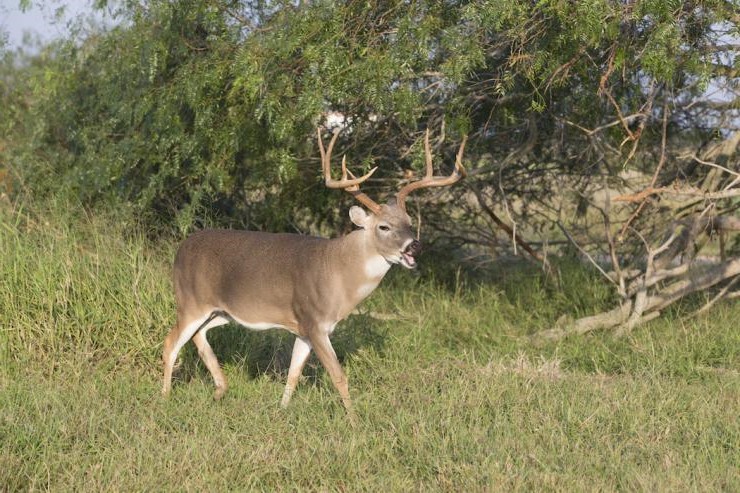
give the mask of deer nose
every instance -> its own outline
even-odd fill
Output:
[[[406,248],[406,252],[412,255],[413,256],[415,256],[421,253],[422,247],[422,246],[421,242],[417,240],[413,240]]]

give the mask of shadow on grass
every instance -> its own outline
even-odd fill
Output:
[[[295,336],[287,331],[278,329],[255,331],[234,324],[230,324],[209,330],[208,339],[222,367],[237,367],[251,379],[265,375],[274,380],[284,383],[289,369]],[[382,322],[366,315],[353,315],[339,323],[331,338],[333,346],[339,360],[343,365],[351,359],[353,354],[363,349],[370,349],[382,355],[385,344],[386,329]],[[188,382],[194,379],[203,379],[212,380],[210,374],[198,355],[195,345],[190,341],[180,352],[180,364],[174,375],[175,385],[179,382]],[[315,383],[321,373],[325,371],[313,353],[302,373],[311,383]]]

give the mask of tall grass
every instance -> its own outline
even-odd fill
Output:
[[[0,268],[3,274],[0,280],[0,311],[3,315],[2,327],[10,359],[22,361],[30,359],[35,363],[47,363],[51,369],[64,362],[149,365],[156,355],[158,335],[171,320],[172,301],[166,259],[171,256],[170,245],[151,244],[130,219],[115,218],[112,213],[91,216],[71,206],[49,205],[43,209],[30,211],[5,207],[0,212]]]
[[[618,341],[603,332],[556,343],[535,343],[529,335],[552,324],[562,314],[578,315],[601,309],[614,300],[590,273],[565,262],[559,287],[528,266],[514,266],[474,275],[427,260],[421,272],[394,270],[356,315],[341,323],[332,340],[348,374],[359,418],[354,429],[346,420],[339,399],[320,365],[312,360],[288,410],[278,409],[293,337],[277,332],[249,333],[233,326],[214,330],[208,335],[231,384],[225,400],[213,403],[211,379],[190,346],[184,352],[171,398],[160,397],[160,344],[174,319],[169,270],[177,240],[150,240],[127,214],[86,214],[52,206],[28,210],[3,205],[0,209],[0,301],[2,360],[0,367],[0,490],[371,490],[410,491],[561,490],[738,490],[740,454],[740,345],[738,304],[724,304],[705,318],[687,319],[681,308]]]

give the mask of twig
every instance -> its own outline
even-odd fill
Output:
[[[599,87],[597,94],[600,94],[608,91],[606,86],[608,79],[612,73],[614,69],[614,62],[616,57],[617,51],[617,43],[613,43],[610,49],[609,55],[607,63],[607,68],[600,78]]]
[[[497,214],[489,207],[482,195],[482,192],[472,183],[468,182],[467,185],[473,192],[481,208],[498,227],[502,229],[520,246],[533,258],[545,265],[548,265],[547,260],[539,254],[507,224],[499,218]]]
[[[632,312],[626,322],[620,326],[616,332],[615,336],[619,337],[630,332],[633,328],[649,319],[650,315],[643,315],[648,308],[648,280],[652,278],[655,270],[655,257],[666,251],[678,236],[675,229],[668,239],[661,245],[657,249],[653,250],[642,235],[637,230],[635,232],[643,242],[648,252],[645,273],[640,284],[640,286],[635,295]]]
[[[605,89],[604,92],[617,113],[617,117],[622,125],[622,127],[627,134],[627,140],[636,140],[635,135],[630,129],[629,125],[622,114],[622,110],[619,109],[619,105],[609,89]]]
[[[608,244],[610,257],[616,278],[618,289],[618,293],[622,299],[627,298],[626,293],[625,278],[620,265],[613,236],[611,232],[611,221],[610,217],[611,207],[611,201],[610,194],[606,192],[604,207],[603,209],[597,206],[595,207],[602,215],[606,239]],[[606,175],[603,178],[603,188],[607,191],[608,185]]]
[[[609,282],[613,284],[617,284],[615,280],[604,271],[587,251],[582,248],[575,240],[559,220],[555,222],[561,230],[572,244],[586,257]]]
[[[666,160],[667,131],[668,117],[668,112],[667,101],[663,107],[662,135],[661,140],[661,152],[659,162],[654,173],[649,186],[651,189],[655,186],[659,174]],[[623,237],[633,221],[637,218],[647,202],[647,197],[640,204],[624,225],[619,235],[620,239]]]
[[[665,187],[655,188],[651,186],[641,191],[633,194],[629,194],[621,195],[617,196],[612,199],[615,202],[643,202],[652,195],[658,194],[669,190]]]
[[[735,176],[740,177],[740,172],[736,172],[729,169],[716,163],[700,159],[697,155],[692,155],[691,158],[695,161],[703,165],[710,166],[719,169],[724,172]]]
[[[567,77],[568,72],[573,65],[582,57],[585,51],[585,47],[581,47],[575,55],[567,62],[563,64],[553,71],[552,75],[549,77],[544,89],[545,92],[547,92],[557,76],[562,72],[564,72],[564,77]]]
[[[676,267],[669,269],[658,270],[651,273],[649,277],[646,275],[644,279],[644,283],[645,287],[651,287],[662,281],[673,277],[677,277],[685,274],[689,271],[690,263],[684,263]],[[628,293],[630,296],[636,292],[634,285],[628,289]]]
[[[634,120],[641,118],[645,118],[647,115],[641,112],[639,113],[634,113],[627,116],[622,117],[622,119],[618,119],[594,128],[593,129],[589,129],[573,122],[563,119],[561,120],[566,124],[572,126],[584,132],[587,136],[591,136],[604,130],[624,123],[625,122],[630,123]]]
[[[707,311],[718,301],[723,298],[736,283],[740,280],[740,275],[731,281],[711,300],[699,309],[694,312],[691,316],[693,317],[701,314]]]
[[[660,310],[688,294],[709,288],[722,281],[740,275],[740,257],[726,262],[715,265],[705,269],[698,269],[690,274],[687,278],[669,285],[663,290],[651,297],[648,310]]]
[[[716,192],[703,192],[695,188],[687,189],[680,189],[672,187],[657,187],[650,186],[640,192],[632,194],[622,195],[613,198],[612,200],[616,202],[646,202],[649,197],[653,195],[664,194],[680,195],[700,197],[706,200],[718,200],[740,196],[740,189],[732,188]]]

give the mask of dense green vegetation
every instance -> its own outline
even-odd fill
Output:
[[[681,155],[704,148],[731,124],[722,115],[737,109],[736,100],[709,103],[701,97],[710,84],[713,90],[731,86],[737,75],[731,47],[737,33],[736,2],[721,0],[697,2],[636,1],[541,2],[517,1],[442,2],[257,2],[185,0],[155,2],[94,2],[118,12],[110,29],[93,36],[60,40],[31,60],[19,60],[7,52],[0,85],[3,161],[19,187],[33,194],[63,193],[88,206],[104,202],[127,202],[155,223],[176,224],[184,232],[208,216],[220,222],[269,229],[318,229],[318,224],[336,218],[336,199],[319,188],[315,130],[329,112],[339,112],[353,124],[340,145],[356,171],[379,163],[379,179],[369,186],[375,193],[392,191],[403,170],[421,165],[420,131],[429,126],[436,137],[446,127],[447,142],[435,145],[440,158],[451,156],[462,133],[471,133],[467,165],[478,170],[470,183],[489,192],[495,204],[525,198],[528,208],[510,211],[528,227],[556,218],[533,207],[558,191],[546,184],[568,177],[567,190],[583,192],[591,181],[618,183],[617,174],[625,168],[652,172],[657,166],[663,116],[669,119],[669,139],[679,145],[660,178],[669,182],[678,174],[685,180],[701,180],[710,170]],[[467,236],[484,224],[479,210],[460,224]]]
[[[551,343],[529,339],[533,332],[551,325],[560,314],[593,310],[610,301],[608,291],[580,267],[564,264],[561,290],[545,281],[538,270],[517,265],[472,277],[446,270],[427,257],[419,274],[395,269],[357,314],[340,325],[333,340],[349,376],[358,416],[357,427],[351,427],[331,382],[313,358],[288,410],[278,408],[290,356],[291,336],[278,332],[251,333],[232,326],[213,330],[209,335],[232,386],[223,401],[213,402],[211,379],[190,344],[183,353],[173,393],[168,400],[160,396],[160,344],[174,318],[169,272],[175,240],[148,241],[135,222],[112,216],[80,214],[58,204],[42,210],[0,208],[0,312],[2,319],[0,382],[0,481],[3,490],[353,490],[539,490],[644,489],[659,490],[737,490],[740,434],[740,334],[737,330],[738,305],[725,304],[706,318],[684,318],[692,307],[688,305],[620,340],[605,332]],[[395,321],[373,318],[375,314],[396,315]]]
[[[121,207],[135,212],[155,234],[184,233],[210,224],[325,235],[343,228],[348,195],[329,192],[321,185],[315,127],[330,127],[331,118],[344,118],[338,153],[347,153],[354,173],[380,168],[363,190],[382,201],[423,164],[422,132],[430,128],[436,169],[447,172],[464,133],[469,135],[464,162],[470,172],[466,182],[445,192],[414,195],[415,216],[423,211],[425,241],[485,262],[492,255],[511,252],[513,230],[538,243],[538,259],[561,252],[547,247],[568,240],[598,258],[610,258],[616,276],[646,267],[642,260],[674,231],[692,221],[736,214],[740,206],[736,156],[740,136],[737,88],[740,41],[736,2],[724,0],[672,2],[654,1],[568,1],[386,2],[259,2],[190,0],[138,2],[101,0],[92,7],[114,13],[107,29],[76,31],[31,55],[0,51],[0,192],[14,198],[60,197],[88,209]],[[658,191],[617,203],[607,198],[648,188]],[[725,253],[740,253],[740,235],[723,239]],[[611,286],[626,302],[628,278]],[[696,231],[716,240],[718,230],[695,227]],[[700,250],[689,248],[682,257],[693,258]]]

